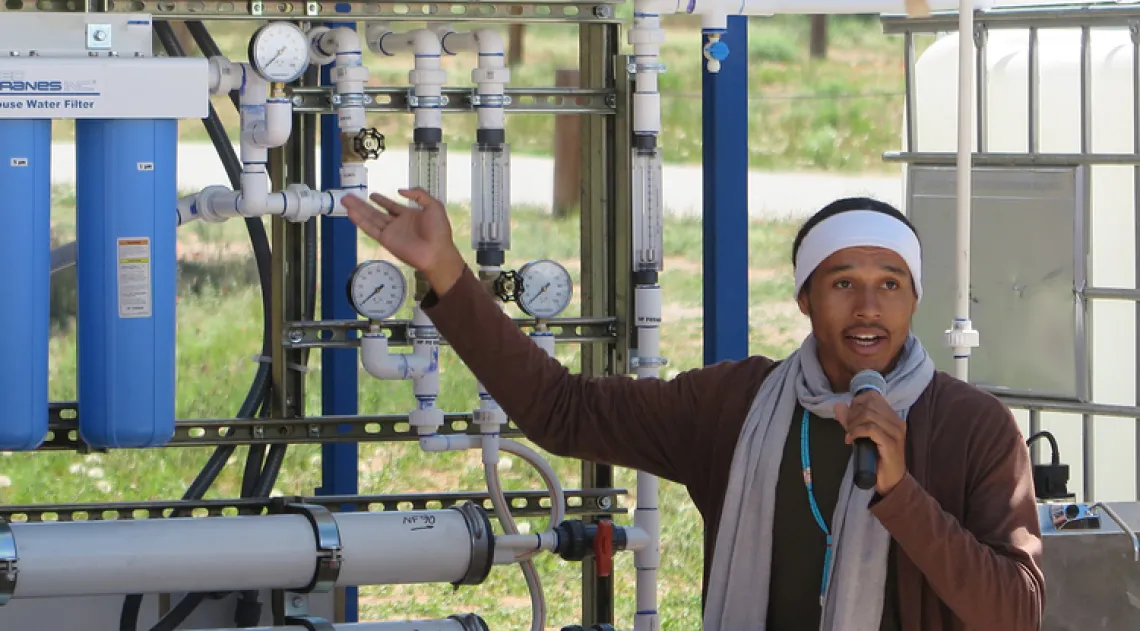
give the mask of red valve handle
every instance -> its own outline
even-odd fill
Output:
[[[597,524],[596,534],[593,543],[593,549],[597,576],[602,577],[608,577],[612,573],[613,561],[613,533],[614,531],[613,522],[609,520],[600,520]]]

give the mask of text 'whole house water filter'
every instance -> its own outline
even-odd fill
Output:
[[[4,225],[0,232],[0,269],[8,270],[3,294],[5,303],[0,310],[0,395],[3,406],[0,416],[0,450],[33,450],[43,442],[48,430],[48,376],[50,289],[50,249],[51,155],[52,121],[48,119],[0,120],[0,214]]]
[[[83,440],[96,448],[141,448],[168,443],[175,430],[176,232],[176,173],[178,125],[176,120],[134,119],[112,120],[89,119],[76,121],[77,177],[78,370],[79,428]]]

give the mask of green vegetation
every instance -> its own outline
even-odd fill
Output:
[[[884,35],[875,16],[832,16],[829,23],[829,59],[809,59],[809,23],[806,15],[751,19],[749,33],[750,165],[770,169],[884,170],[897,168],[881,163],[882,152],[899,149],[902,127],[904,79],[901,37]],[[663,144],[666,162],[697,163],[701,162],[701,39],[699,21],[684,15],[663,20],[668,34],[660,56],[668,69],[659,79],[662,98]],[[511,70],[512,86],[553,86],[557,69],[578,67],[578,26],[562,24],[527,25],[524,64]],[[508,138],[516,154],[551,155],[553,142],[553,117],[548,114],[508,115]],[[233,60],[246,60],[246,44],[255,24],[218,21],[207,23],[224,53]],[[387,58],[366,53],[372,85],[407,86],[410,57]],[[368,122],[386,135],[389,150],[402,150],[411,139],[412,116],[406,114],[382,115],[371,115]],[[452,114],[445,117],[445,139],[450,145],[467,146],[474,141],[474,116]],[[470,85],[471,57],[444,58],[449,85]],[[228,99],[215,97],[213,103],[233,134],[238,116]],[[208,141],[201,123],[192,120],[181,122],[183,139]],[[619,12],[629,18],[629,4],[621,6]],[[60,125],[60,134],[69,134],[68,125]],[[623,50],[631,54],[623,31]],[[400,22],[399,31],[416,26]]]
[[[235,221],[220,225],[192,224],[179,233],[178,417],[183,419],[228,417],[236,413],[256,369],[250,358],[258,352],[261,335],[260,298],[242,222]],[[173,448],[88,455],[56,452],[4,454],[0,458],[0,504],[125,501],[179,498],[211,452],[209,448]],[[454,591],[447,585],[373,587],[361,589],[362,614],[366,619],[433,618],[465,611],[479,611],[494,628],[527,628],[530,612],[527,591],[518,567],[497,567],[486,585]],[[752,351],[783,357],[799,342],[808,325],[788,298],[791,286],[789,251],[795,225],[780,223],[754,223],[750,226]],[[663,276],[664,305],[663,350],[670,360],[667,376],[702,364],[701,239],[698,221],[670,219],[665,226],[667,269]],[[663,537],[660,588],[663,629],[680,631],[699,627],[702,521],[682,486],[662,483]],[[484,488],[478,453],[425,455],[412,444],[362,444],[359,469],[361,493],[480,491]],[[578,223],[575,218],[555,220],[537,211],[520,208],[514,212],[512,266],[541,255],[560,259],[577,276]],[[51,345],[51,396],[54,401],[75,398],[74,273],[60,273],[56,278],[52,311],[56,326]],[[578,566],[547,555],[537,562],[548,598],[549,629],[578,620]],[[274,494],[311,494],[320,481],[319,448],[312,446],[291,447]],[[412,401],[409,383],[380,383],[361,373],[360,412],[369,414],[406,413]],[[444,351],[442,408],[456,412],[476,406],[475,382],[450,351]],[[632,555],[622,554],[616,564],[617,616],[626,623],[632,620],[634,603]],[[55,239],[66,242],[74,236],[74,198],[69,190],[59,189],[54,196]],[[541,488],[541,479],[521,461],[505,456],[501,469],[506,490]],[[237,497],[245,450],[240,448],[208,497]],[[320,360],[315,352],[310,361],[308,411],[319,414]],[[552,461],[567,489],[580,486],[578,468],[575,462],[555,457]],[[464,245],[469,238],[468,209],[453,208],[457,243]],[[618,470],[617,485],[630,491],[622,506],[633,507],[636,486],[633,471]],[[376,244],[362,237],[359,258],[385,256]],[[560,346],[560,359],[577,369],[578,346]],[[520,520],[520,528],[544,529],[547,519]],[[619,518],[620,523],[631,523],[632,515]],[[577,314],[577,302],[566,315]]]

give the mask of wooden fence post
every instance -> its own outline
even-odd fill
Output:
[[[557,217],[565,216],[570,210],[578,207],[580,203],[580,191],[581,129],[580,116],[576,114],[555,115],[554,142],[553,214]],[[555,75],[555,86],[562,88],[575,88],[580,86],[580,74],[578,69],[558,69]]]

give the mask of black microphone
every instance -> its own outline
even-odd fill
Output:
[[[876,444],[870,438],[856,438],[854,445],[854,482],[861,489],[865,490],[873,488],[876,484],[877,478],[877,464],[878,456]],[[876,371],[867,369],[860,372],[854,376],[850,384],[850,388],[853,398],[863,391],[874,390],[885,396],[886,384],[884,377]]]

